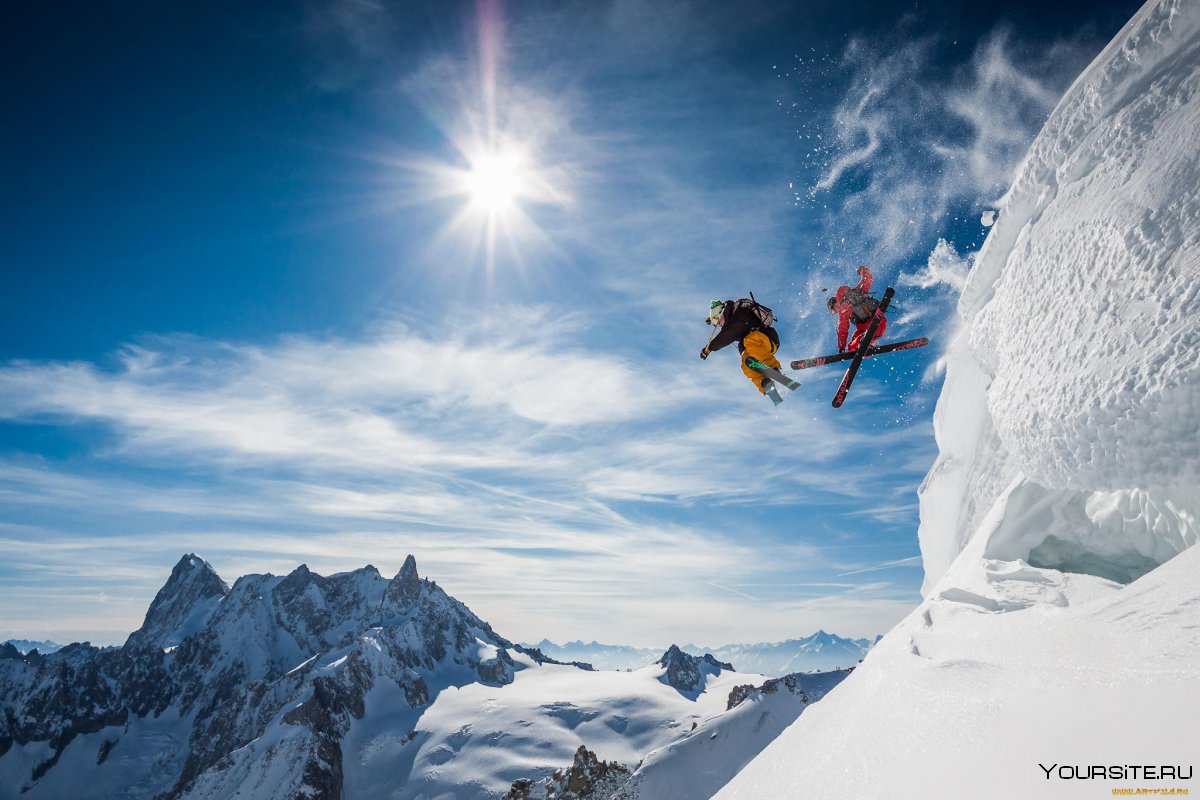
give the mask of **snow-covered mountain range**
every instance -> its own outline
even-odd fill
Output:
[[[713,792],[845,673],[797,676],[763,687],[766,676],[740,673],[711,655],[693,656],[672,645],[656,663],[632,672],[596,672],[586,665],[558,663],[536,650],[511,643],[436,584],[419,576],[412,556],[390,581],[371,567],[324,577],[301,566],[287,576],[247,575],[228,586],[204,560],[190,553],[180,560],[149,608],[143,625],[118,649],[72,644],[55,653],[25,655],[9,644],[0,649],[0,798],[152,798],[206,800],[233,798],[497,798],[520,780],[537,783],[572,765],[580,751],[620,764],[628,783],[624,796],[648,800],[669,794],[641,792],[641,781],[657,786],[697,777],[668,767],[694,757],[689,737],[710,735],[706,786]]]
[[[848,668],[860,662],[875,641],[868,639],[849,639],[820,630],[810,636],[773,643],[731,644],[718,647],[702,647],[692,644],[680,645],[682,651],[695,655],[712,654],[715,658],[732,663],[738,670],[776,677],[798,672],[835,670]],[[559,645],[547,639],[533,646],[555,660],[586,662],[599,670],[636,669],[650,664],[662,654],[662,648],[646,648],[577,641]]]
[[[922,488],[920,538],[926,573],[923,604],[879,642],[851,677],[786,731],[718,794],[718,798],[1062,798],[1200,792],[1194,710],[1200,708],[1200,462],[1200,25],[1200,4],[1189,0],[1150,0],[1066,92],[1019,169],[960,299],[961,330],[950,348],[946,381],[934,418],[940,453]]]

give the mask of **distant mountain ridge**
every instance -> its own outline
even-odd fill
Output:
[[[854,666],[862,659],[878,639],[850,639],[820,630],[807,637],[771,643],[731,644],[718,647],[702,647],[692,644],[679,646],[683,652],[698,656],[709,654],[720,661],[731,663],[736,670],[776,677],[799,672],[840,670]],[[636,669],[654,662],[664,651],[659,649],[576,641],[560,645],[545,639],[536,645],[540,651],[555,659],[585,662],[600,670]]]
[[[39,641],[23,639],[10,639],[0,642],[0,645],[10,644],[14,647],[22,654],[26,654],[34,650],[36,650],[43,655],[60,650],[64,646],[53,641],[47,640]]]

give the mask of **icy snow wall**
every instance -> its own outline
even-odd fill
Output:
[[[1032,146],[1001,206],[1002,211],[981,252],[958,305],[963,325],[950,349],[946,382],[934,419],[940,455],[921,488],[921,539],[927,595],[974,535],[986,537],[984,556],[1130,582],[1196,542],[1200,512],[1200,159],[1200,4],[1193,0],[1153,1],[1144,6],[1067,92]]]

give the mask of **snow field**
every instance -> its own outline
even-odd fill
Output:
[[[385,797],[407,800],[422,797],[495,798],[519,778],[544,778],[556,769],[571,763],[576,749],[583,744],[604,760],[616,760],[632,768],[649,752],[683,736],[696,724],[724,712],[729,693],[735,685],[763,683],[765,676],[724,671],[707,677],[706,689],[693,701],[659,680],[665,670],[657,665],[630,672],[586,672],[574,667],[547,664],[519,670],[509,686],[491,686],[477,682],[443,689],[427,709],[406,709],[393,692],[378,688],[369,695],[366,716],[355,722],[343,745],[344,758],[355,767],[347,769],[345,790],[348,800]],[[411,740],[404,734],[411,729],[417,731]]]

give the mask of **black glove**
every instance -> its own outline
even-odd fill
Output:
[[[710,351],[707,346],[706,346],[701,349],[700,354],[700,358],[703,360],[707,359]]]

